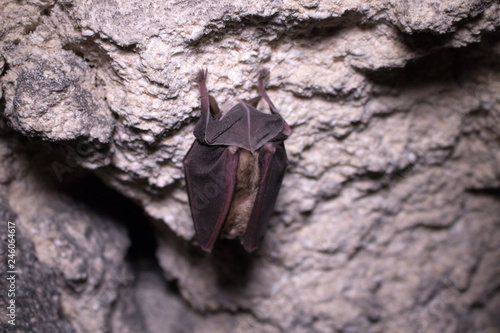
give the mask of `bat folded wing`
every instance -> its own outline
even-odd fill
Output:
[[[259,187],[247,228],[242,240],[242,243],[247,252],[252,252],[258,248],[260,242],[266,231],[269,220],[273,212],[274,208],[288,163],[286,152],[283,142],[270,142],[263,145],[260,151],[259,156],[260,174],[261,174]]]
[[[235,189],[239,155],[237,147],[233,146],[215,146],[205,145],[195,140],[191,148],[183,161],[184,165],[185,176],[190,206],[198,240],[202,249],[207,252],[211,251],[223,225],[229,211]]]

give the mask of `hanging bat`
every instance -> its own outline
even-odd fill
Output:
[[[213,96],[209,95],[206,85],[207,70],[199,70],[197,78],[201,99],[201,116],[194,130],[195,141],[183,160],[186,183],[190,206],[199,245],[205,252],[211,252],[215,242],[219,236],[226,238],[239,238],[246,251],[251,252],[257,249],[264,235],[277,198],[288,162],[284,145],[284,141],[292,132],[289,126],[278,112],[265,91],[264,82],[270,75],[268,69],[260,69],[258,79],[258,88],[259,96],[248,101],[241,101],[226,112],[222,112]],[[258,110],[257,105],[262,97],[268,105],[271,113],[265,113]]]

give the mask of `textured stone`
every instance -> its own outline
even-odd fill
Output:
[[[134,279],[125,261],[125,256],[129,243],[125,229],[115,221],[97,213],[87,206],[62,192],[51,169],[45,154],[33,151],[28,155],[14,133],[8,136],[0,135],[0,150],[2,156],[0,169],[10,176],[0,186],[0,205],[2,258],[6,258],[7,232],[7,221],[16,223],[16,260],[18,292],[14,298],[17,306],[16,327],[5,324],[5,308],[2,304],[2,327],[19,332],[109,332],[114,327],[126,326],[116,331],[125,332],[142,331],[135,300],[127,309],[126,300],[131,298],[133,291],[127,288]],[[5,277],[2,272],[1,289],[5,291]],[[120,318],[119,323],[114,322],[112,318]],[[125,314],[132,306],[132,314]],[[7,300],[5,293],[0,300]]]
[[[56,225],[65,225],[57,210],[60,200],[45,199],[45,190],[21,191],[47,178],[66,184],[84,169],[92,169],[111,187],[139,203],[154,222],[159,245],[157,255],[164,276],[178,285],[179,293],[161,290],[163,281],[151,269],[139,274],[138,285],[120,288],[109,279],[116,311],[114,315],[105,301],[93,328],[104,329],[105,318],[112,317],[114,330],[135,325],[125,319],[137,303],[149,330],[157,331],[169,326],[178,331],[387,332],[493,332],[498,330],[499,278],[496,262],[500,259],[500,147],[499,142],[500,92],[500,7],[497,1],[475,0],[429,1],[267,1],[247,2],[137,1],[96,3],[84,0],[9,2],[0,11],[1,130],[31,139],[24,143],[12,143],[6,135],[2,138],[0,180],[12,209],[26,226],[44,225],[45,209]],[[210,256],[197,250],[180,163],[193,140],[192,131],[199,112],[198,90],[192,80],[198,67],[209,68],[208,87],[221,105],[256,95],[256,70],[260,66],[271,68],[269,95],[294,131],[286,143],[290,163],[268,232],[259,252],[251,256],[243,253],[238,242],[220,241]],[[107,248],[96,240],[99,248],[68,260],[56,257],[44,230],[34,234],[25,226],[26,236],[34,245],[39,261],[50,267],[59,266],[65,281],[80,281],[83,272],[107,275],[103,264],[85,262],[86,255],[103,258]],[[111,267],[125,267],[123,252],[128,243],[124,234],[113,227],[102,239],[114,242]],[[76,331],[86,331],[75,314],[82,303],[59,288],[63,313]],[[19,172],[39,165],[11,151],[37,149],[50,173]],[[79,218],[78,228],[111,224],[97,214],[95,218]],[[63,200],[65,216],[88,216],[85,210]],[[90,275],[84,285],[72,284],[85,300],[92,297]],[[158,319],[157,304],[173,309],[168,315]],[[79,240],[74,249],[86,248],[92,241]],[[65,226],[60,235],[80,233]],[[186,326],[178,326],[176,313],[181,313]]]
[[[0,300],[1,307],[0,314],[2,318],[0,325],[2,331],[23,332],[43,332],[47,331],[62,332],[74,332],[74,328],[62,311],[60,303],[60,294],[54,282],[55,275],[50,268],[37,260],[31,240],[26,237],[18,219],[16,215],[9,206],[7,200],[2,196],[0,200],[0,225],[2,229],[1,238],[2,245],[0,251],[2,258],[7,258],[7,249],[8,239],[15,239],[15,255],[10,263],[15,265],[14,269],[2,270],[1,283],[3,294]],[[11,299],[15,303],[15,317],[7,317],[8,309]],[[14,288],[7,295],[7,291],[12,284],[7,283],[7,277],[14,277]],[[8,226],[14,226],[13,238],[6,237],[11,233],[7,233],[8,222],[12,222]],[[13,274],[5,271],[13,271],[18,272]],[[7,260],[3,260],[3,264],[7,265]],[[6,322],[11,321],[15,326]]]

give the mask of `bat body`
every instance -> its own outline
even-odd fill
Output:
[[[214,98],[208,94],[206,84],[207,70],[200,70],[197,77],[201,98],[201,116],[194,130],[195,140],[183,161],[187,188],[191,211],[200,247],[210,253],[218,237],[231,238],[240,238],[243,246],[249,253],[256,249],[264,235],[277,198],[288,162],[283,141],[291,134],[291,129],[277,111],[264,89],[264,80],[270,75],[268,70],[260,69],[258,83],[259,96],[248,101],[241,101],[224,114],[220,110]],[[265,113],[258,110],[256,106],[262,97],[270,107],[271,113]]]

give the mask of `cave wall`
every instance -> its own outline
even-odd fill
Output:
[[[7,220],[17,220],[22,285],[26,286],[18,301],[33,297],[39,306],[19,305],[19,327],[44,332],[43,325],[62,332],[161,332],[167,327],[173,332],[497,332],[500,328],[500,36],[500,5],[495,1],[464,0],[436,1],[244,1],[136,1],[42,0],[36,1],[8,1],[0,11],[0,207],[2,243],[6,244]],[[198,68],[208,68],[208,88],[221,105],[256,96],[256,74],[260,65],[270,69],[269,95],[294,132],[286,142],[290,163],[266,237],[257,253],[246,255],[237,242],[220,241],[210,256],[197,249],[183,180],[182,160],[193,140],[192,130],[199,114],[199,94],[193,79]],[[152,224],[156,241],[157,268],[132,264],[126,254],[131,241],[120,215],[108,215],[81,202],[75,182],[90,173],[143,209],[146,217],[135,222]],[[108,205],[108,210],[120,210],[119,205]]]

